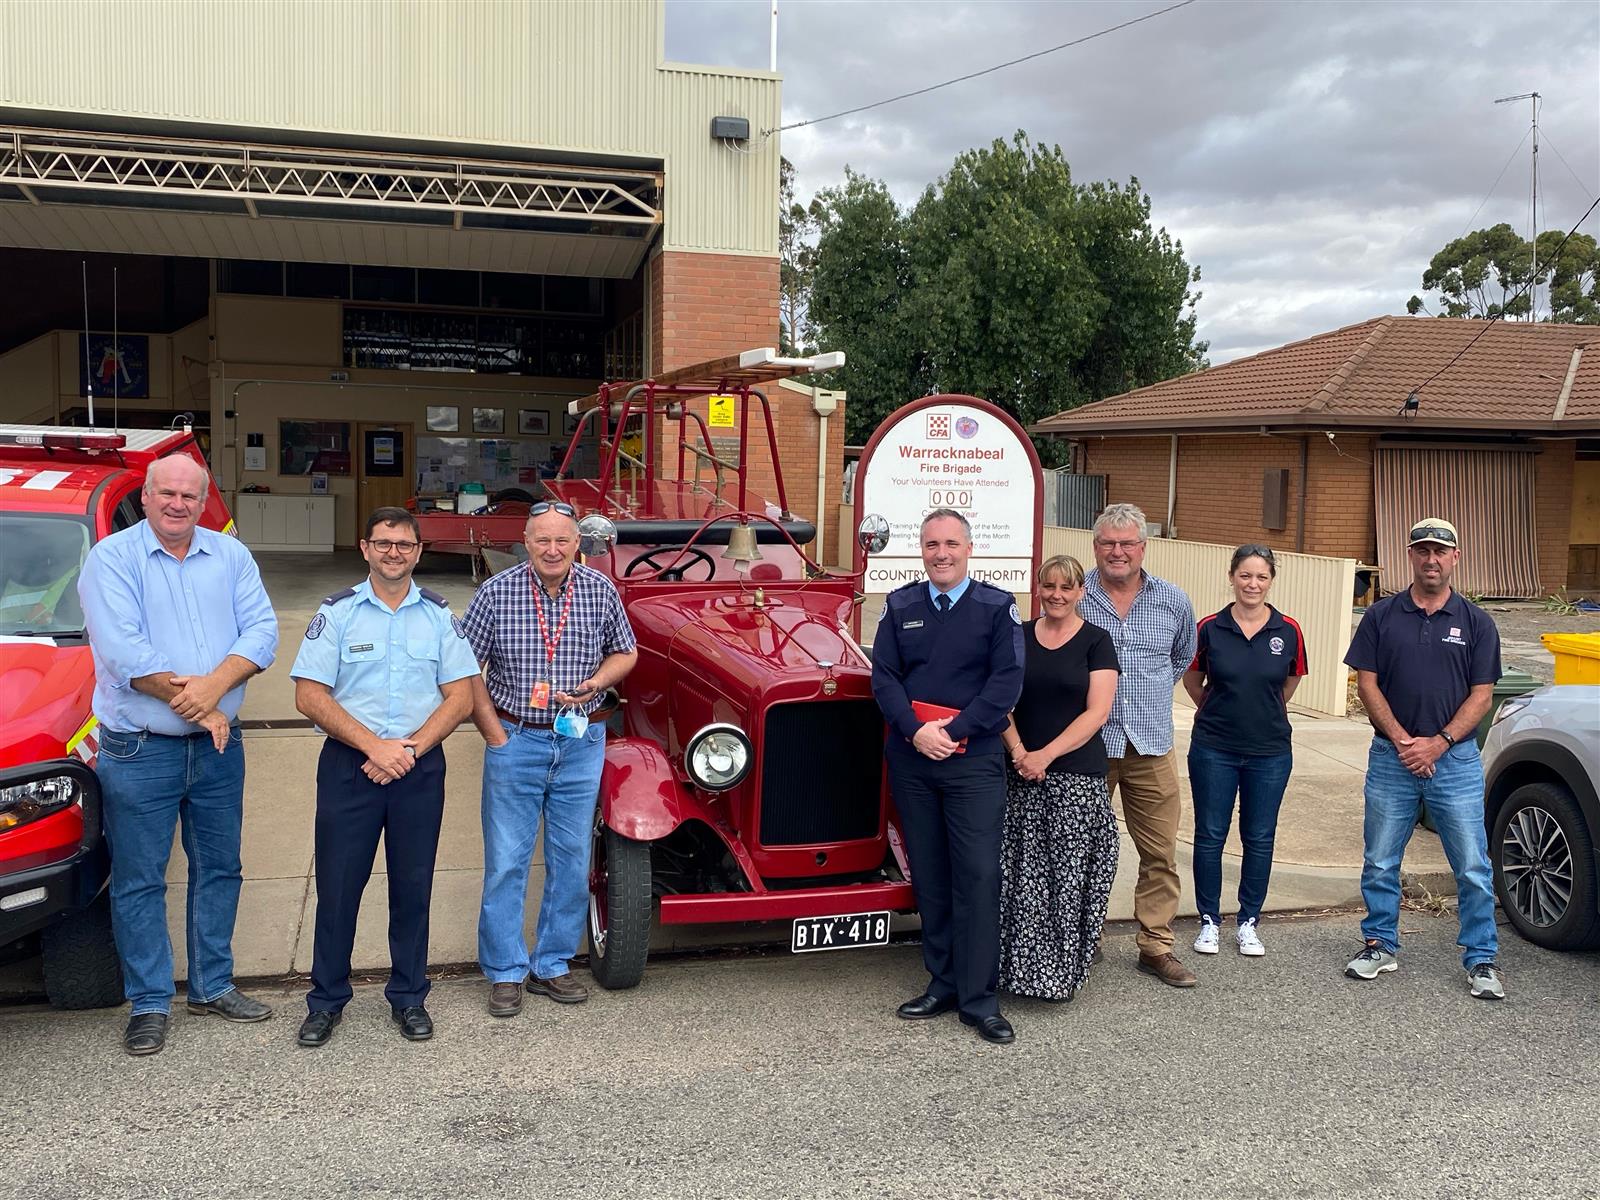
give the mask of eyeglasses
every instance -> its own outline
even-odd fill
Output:
[[[1144,544],[1144,539],[1120,540],[1112,540],[1096,538],[1093,545],[1106,550],[1114,550],[1118,549],[1127,551]]]
[[[535,517],[550,511],[575,519],[577,515],[576,509],[572,505],[562,502],[543,501],[531,505],[529,511],[529,517]]]
[[[1409,540],[1413,543],[1420,541],[1432,541],[1440,543],[1448,547],[1454,547],[1457,541],[1455,533],[1448,529],[1438,526],[1417,526],[1410,531]]]
[[[381,554],[388,554],[392,552],[397,552],[403,555],[410,554],[419,548],[420,543],[413,541],[398,541],[385,539],[369,540],[366,544]]]

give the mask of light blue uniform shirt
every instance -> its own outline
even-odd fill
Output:
[[[369,579],[324,601],[308,627],[290,676],[318,681],[331,687],[334,700],[354,719],[381,738],[406,738],[416,733],[442,702],[440,685],[479,674],[479,666],[459,622],[453,618],[443,598],[413,584],[398,609],[392,610],[374,594]]]
[[[938,597],[942,594],[948,595],[950,607],[954,608],[969,587],[971,581],[970,576],[965,576],[945,593],[940,592],[930,580],[927,585],[930,603],[936,606],[938,605]]]
[[[127,733],[143,731],[172,736],[196,733],[201,728],[176,715],[167,703],[132,689],[132,679],[168,672],[183,676],[208,674],[230,655],[239,655],[265,670],[274,660],[278,643],[277,621],[251,553],[237,538],[201,527],[194,528],[188,552],[181,561],[163,547],[145,520],[98,541],[87,558],[77,585],[96,669],[93,710],[104,728]],[[245,692],[242,684],[223,695],[217,707],[231,720],[236,717]]]

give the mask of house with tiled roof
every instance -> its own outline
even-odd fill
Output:
[[[1070,410],[1040,421],[1032,432],[1073,442],[1073,470],[1106,476],[1106,500],[1137,503],[1165,536],[1219,543],[1265,542],[1275,548],[1354,558],[1378,568],[1381,587],[1409,580],[1403,533],[1419,516],[1445,516],[1460,528],[1464,552],[1456,583],[1464,591],[1511,598],[1600,589],[1600,327],[1388,315]]]

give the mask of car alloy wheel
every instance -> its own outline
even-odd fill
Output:
[[[1536,927],[1547,928],[1558,923],[1570,907],[1573,881],[1573,860],[1570,846],[1555,816],[1543,808],[1531,805],[1518,811],[1508,823],[1503,836],[1502,867],[1506,889],[1522,916]]]

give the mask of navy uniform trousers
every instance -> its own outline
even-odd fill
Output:
[[[1000,858],[1007,790],[1003,754],[953,755],[939,763],[892,741],[886,753],[893,797],[905,835],[913,886],[921,918],[924,964],[931,978],[928,993],[940,999],[957,998],[961,1015],[976,1020],[999,1013],[997,992],[1000,949]]]
[[[384,993],[394,1009],[423,1005],[430,986],[426,971],[432,882],[444,806],[445,760],[441,746],[420,757],[410,772],[385,786],[372,782],[361,770],[367,755],[329,737],[318,758],[315,845],[317,897],[310,1011],[340,1011],[353,995],[349,979],[359,903],[372,871],[379,838],[383,834],[387,869],[391,974]]]

